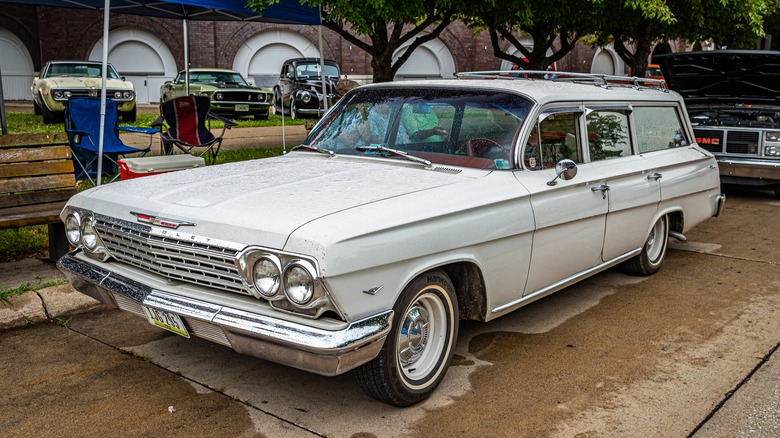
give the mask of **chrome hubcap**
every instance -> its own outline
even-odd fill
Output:
[[[414,304],[409,310],[405,316],[401,326],[398,338],[398,346],[399,356],[402,366],[407,366],[416,362],[422,355],[426,347],[429,336],[429,317],[427,311],[418,304]]]

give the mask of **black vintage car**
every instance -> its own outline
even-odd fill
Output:
[[[274,87],[274,104],[277,114],[281,113],[288,114],[294,119],[309,116],[321,116],[324,111],[324,104],[322,78],[321,72],[322,67],[320,58],[294,58],[284,62],[280,73],[278,85]],[[339,65],[335,61],[329,60],[324,61],[326,95],[327,95],[329,109],[335,101],[335,91],[340,75]]]
[[[752,50],[715,50],[717,51],[675,53],[656,56],[670,89],[679,92],[684,98],[692,124],[697,143],[714,154],[718,162],[722,183],[773,187],[776,198],[780,198],[780,52]]]

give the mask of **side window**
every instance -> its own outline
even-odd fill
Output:
[[[628,125],[628,116],[625,111],[615,110],[597,110],[588,114],[586,118],[588,135],[587,139],[590,156],[590,161],[596,161],[627,156],[632,155]]]
[[[525,167],[535,170],[554,168],[556,163],[561,160],[567,158],[577,163],[582,163],[579,147],[580,141],[579,122],[579,113],[567,112],[550,114],[535,127],[530,136],[524,152]]]
[[[675,107],[634,107],[633,114],[636,127],[636,133],[638,141],[639,151],[641,153],[677,147],[689,145],[689,140],[684,136],[686,135]]]

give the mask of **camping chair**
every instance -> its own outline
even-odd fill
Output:
[[[237,125],[236,123],[217,114],[210,112],[210,98],[206,96],[185,96],[166,101],[161,104],[161,116],[150,125],[154,127],[158,127],[162,130],[163,154],[173,154],[173,145],[185,153],[190,153],[197,148],[205,148],[197,155],[207,157],[207,161],[211,164],[215,162],[221,146],[225,130]],[[211,119],[217,120],[223,123],[222,132],[216,137],[209,129]]]
[[[94,187],[96,180],[102,175],[97,175],[97,164],[99,145],[100,113],[100,99],[95,97],[73,97],[68,100],[65,111],[65,128],[73,155],[76,179],[87,179]],[[118,115],[116,102],[110,99],[106,99],[103,150],[103,175],[114,175],[111,181],[119,177],[117,159],[130,154],[138,154],[142,156],[150,151],[154,134],[161,132],[155,128],[118,127]],[[125,145],[118,136],[119,130],[149,135],[149,145],[145,148],[137,148]]]

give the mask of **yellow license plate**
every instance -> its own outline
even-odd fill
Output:
[[[142,306],[142,308],[148,320],[151,324],[164,329],[188,338],[190,337],[181,317],[177,314],[153,308]]]

